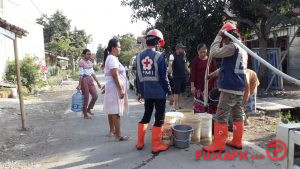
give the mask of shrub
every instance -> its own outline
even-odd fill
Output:
[[[41,78],[40,71],[40,67],[34,63],[34,59],[29,57],[25,57],[24,59],[20,61],[20,69],[21,79],[22,85],[26,87],[27,87],[31,92],[33,87]],[[7,70],[5,76],[5,80],[7,81],[15,84],[16,82],[16,78],[15,61],[9,61],[8,64]]]

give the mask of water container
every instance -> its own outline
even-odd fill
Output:
[[[207,113],[198,113],[198,114],[201,118],[202,119],[201,132],[201,139],[211,140],[212,138],[212,115]]]
[[[191,135],[193,135],[193,133],[194,129],[191,126],[187,125],[176,125],[172,127],[172,130],[174,142],[175,147],[180,148],[188,148],[191,140]]]
[[[192,109],[180,109],[176,110],[176,112],[180,112],[184,114],[184,115],[189,114],[194,114],[194,110]]]
[[[76,90],[78,91],[76,92],[72,95],[72,101],[71,110],[74,112],[82,112],[83,110],[83,95],[82,95],[80,90]]]
[[[183,116],[183,114],[179,112],[167,112],[165,115],[164,125],[162,127],[162,142],[165,144],[172,145],[172,134],[171,127],[175,125],[180,124],[180,121]]]
[[[197,114],[185,114],[181,121],[181,124],[189,125],[190,126],[194,129],[194,133],[192,137],[192,142],[195,143],[199,143],[201,140],[201,135],[202,121],[201,116],[200,116]]]

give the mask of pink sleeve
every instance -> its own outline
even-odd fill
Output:
[[[115,57],[110,57],[106,64],[107,68],[110,70],[115,68],[119,68],[119,62],[117,58]]]
[[[79,67],[84,67],[84,62],[85,61],[81,60],[79,62]]]

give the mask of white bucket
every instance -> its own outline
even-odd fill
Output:
[[[201,116],[200,116],[197,114],[185,114],[181,121],[181,124],[189,125],[190,126],[194,129],[194,133],[192,137],[192,141],[193,143],[197,143],[201,141],[202,125],[202,121]]]
[[[162,141],[164,144],[173,145],[172,138],[172,132],[171,128],[175,125],[180,124],[180,122],[183,116],[183,114],[179,112],[166,112],[165,114],[165,118],[164,123],[162,127]]]
[[[201,134],[201,139],[211,139],[212,137],[212,115],[207,113],[196,113],[201,117],[202,121]]]
[[[189,114],[194,114],[194,110],[192,109],[180,109],[176,110],[176,112],[180,112],[184,114],[184,115]]]

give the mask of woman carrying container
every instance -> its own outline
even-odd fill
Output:
[[[89,60],[91,60],[91,53],[89,49],[84,49],[82,53],[83,57],[80,61],[79,64],[79,73],[80,75],[79,84],[77,87],[77,89],[81,89],[82,93],[84,97],[83,114],[85,119],[89,119],[91,118],[88,114],[93,115],[95,114],[91,112],[91,108],[92,110],[94,106],[98,97],[96,89],[94,84],[93,79],[97,82],[98,87],[101,89],[101,86],[95,75],[93,68],[93,63]],[[91,93],[92,98],[89,104],[89,96]]]
[[[120,129],[120,116],[128,115],[129,111],[128,106],[128,97],[127,93],[128,85],[128,81],[126,76],[126,72],[124,66],[120,63],[118,58],[121,52],[121,48],[120,43],[118,39],[111,39],[108,44],[107,50],[108,54],[105,62],[105,66],[104,70],[106,83],[105,87],[104,106],[104,112],[108,113],[108,117],[110,124],[110,134],[115,136],[116,141],[124,141],[128,140],[128,136],[122,136]]]

